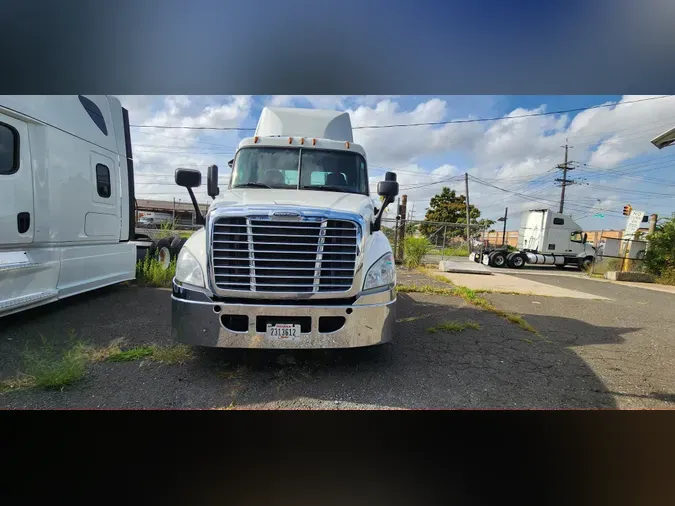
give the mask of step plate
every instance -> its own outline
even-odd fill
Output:
[[[47,290],[49,291],[40,292],[11,299],[0,301],[0,312],[31,304],[49,299],[54,298],[58,295],[58,290]]]

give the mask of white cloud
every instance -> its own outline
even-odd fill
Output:
[[[547,103],[531,109],[513,109],[501,121],[427,125],[403,128],[355,129],[355,141],[365,147],[371,168],[371,187],[373,192],[382,175],[377,167],[396,170],[402,190],[416,206],[416,216],[421,218],[430,198],[446,184],[464,193],[464,181],[431,185],[427,183],[462,175],[468,167],[443,164],[443,158],[462,159],[471,166],[470,173],[504,188],[533,196],[528,200],[471,182],[471,202],[485,209],[484,216],[495,217],[502,214],[504,205],[516,210],[532,207],[555,207],[561,190],[552,183],[558,175],[555,166],[563,161],[563,146],[569,139],[570,159],[590,166],[571,175],[580,177],[590,170],[610,169],[641,155],[657,153],[648,140],[675,124],[672,113],[675,97],[625,104],[648,96],[624,96],[620,106],[589,109],[578,114],[570,121],[570,115],[553,115],[518,118],[514,116],[543,113],[547,110]],[[180,165],[204,168],[212,163],[218,163],[225,175],[226,162],[235,149],[240,135],[235,132],[216,132],[175,129],[132,129],[138,172],[172,174],[175,167]],[[253,105],[252,97],[125,96],[119,98],[130,111],[132,123],[208,127],[240,126],[250,116]],[[404,108],[398,96],[277,96],[268,97],[265,104],[325,108],[349,111],[354,126],[367,126],[441,122],[459,118],[447,101],[427,96],[413,108]],[[569,209],[574,212],[610,209],[622,200],[616,191],[600,189],[592,184],[568,187]]]

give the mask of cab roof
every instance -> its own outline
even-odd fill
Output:
[[[350,117],[347,112],[343,112],[328,110],[276,107],[265,107],[262,111],[254,136],[265,137],[299,137],[323,139],[353,143],[352,127]]]

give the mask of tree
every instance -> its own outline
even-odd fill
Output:
[[[434,196],[431,200],[425,216],[425,222],[433,222],[453,224],[466,224],[466,197],[463,195],[457,195],[456,192],[448,187],[443,187],[440,193]],[[469,209],[472,224],[478,224],[484,227],[488,227],[495,222],[493,220],[480,219],[481,212],[474,206],[470,204]],[[423,235],[428,237],[439,232],[439,225],[428,223],[422,223],[420,230]],[[466,232],[465,227],[448,227],[446,233],[446,239],[454,237],[463,237]],[[471,234],[475,237],[480,235],[480,228],[472,228]]]
[[[645,258],[645,263],[648,270],[652,273],[658,276],[672,276],[675,271],[675,219],[671,219],[657,226],[655,231],[647,236],[648,246]]]

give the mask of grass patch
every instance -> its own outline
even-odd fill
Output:
[[[127,362],[134,361],[149,357],[153,354],[153,348],[149,346],[145,347],[140,347],[132,348],[127,350],[112,354],[107,358],[107,361],[112,362]]]
[[[179,344],[171,346],[162,346],[154,345],[131,348],[123,351],[118,349],[117,352],[109,354],[105,360],[112,362],[130,362],[145,359],[166,364],[183,364],[188,361],[193,357],[192,349],[186,345]]]
[[[83,378],[86,371],[87,357],[87,351],[84,344],[76,340],[72,331],[70,336],[71,346],[64,350],[58,350],[41,335],[41,346],[37,349],[26,348],[22,354],[23,370],[20,374],[20,379],[10,380],[4,385],[13,388],[40,387],[48,389],[59,389],[72,384]]]
[[[464,246],[454,248],[450,247],[442,248],[432,248],[428,251],[427,255],[433,255],[451,257],[467,257],[470,255],[470,251]]]
[[[176,261],[172,260],[168,268],[164,270],[158,260],[148,254],[143,261],[138,261],[136,268],[136,278],[137,282],[148,286],[163,287],[170,287],[172,280],[175,275]]]
[[[177,364],[182,365],[193,358],[193,350],[190,346],[181,344],[170,346],[164,346],[164,347],[153,345],[152,350],[151,360],[166,364]]]
[[[447,332],[460,332],[467,329],[476,330],[480,330],[481,326],[477,322],[469,321],[462,323],[454,321],[448,321],[450,322],[445,322],[433,327],[426,329],[427,333],[436,333],[440,331]]]
[[[438,295],[447,295],[456,296],[475,306],[495,314],[519,326],[526,331],[539,335],[538,331],[528,323],[522,316],[504,311],[497,308],[488,300],[479,296],[477,292],[466,287],[450,285],[448,288],[442,288],[429,285],[397,285],[397,291],[403,293],[424,293]],[[447,284],[445,279],[440,276],[437,279]]]
[[[426,315],[421,315],[403,318],[396,320],[396,323],[408,323],[417,321],[427,317],[432,316],[429,314],[424,314]]]
[[[59,351],[42,336],[40,347],[36,349],[26,348],[22,355],[22,369],[16,377],[0,381],[0,393],[27,388],[41,387],[48,389],[59,389],[83,379],[88,364],[104,362],[127,362],[144,359],[166,364],[183,364],[193,357],[192,348],[186,345],[161,346],[153,345],[122,350],[127,341],[124,337],[113,340],[108,346],[101,348],[91,347],[75,339],[71,332],[71,344],[69,348]]]
[[[24,388],[30,388],[35,386],[34,378],[26,376],[23,376],[18,378],[11,378],[4,380],[0,381],[0,393],[3,393]]]

